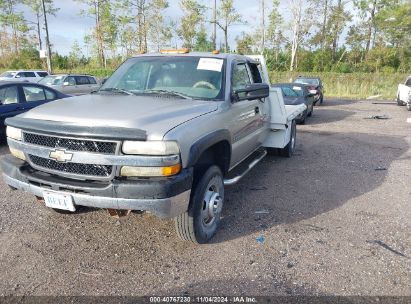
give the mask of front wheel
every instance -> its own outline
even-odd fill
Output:
[[[175,225],[177,233],[180,239],[191,242],[201,244],[207,243],[215,234],[218,228],[220,222],[224,199],[224,187],[223,176],[220,169],[216,166],[211,166],[204,173],[194,188],[191,197],[188,211],[175,218]]]
[[[410,111],[411,111],[411,102],[408,102],[406,106],[407,110]]]
[[[296,142],[296,124],[294,119],[291,125],[290,138],[290,139],[289,143],[283,148],[278,150],[280,151],[279,152],[280,156],[290,158],[293,154],[295,150]]]

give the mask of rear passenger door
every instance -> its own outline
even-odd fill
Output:
[[[93,91],[97,91],[100,87],[100,83],[99,85],[97,81],[94,77],[88,76],[89,81],[90,85],[90,89],[91,91],[89,93]]]
[[[54,100],[57,98],[56,94],[52,91],[44,88],[32,85],[21,85],[23,94],[24,102],[24,108],[25,110],[29,110],[36,107],[49,101]]]
[[[83,94],[87,94],[91,92],[92,91],[91,86],[89,79],[89,77],[85,76],[75,76],[76,82],[77,90],[76,94],[80,94],[79,95]]]

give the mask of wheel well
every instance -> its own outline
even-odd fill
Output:
[[[194,166],[194,175],[200,174],[210,166],[213,165],[217,165],[225,176],[228,172],[230,164],[231,153],[231,149],[230,145],[228,141],[221,141],[208,148],[203,152]]]

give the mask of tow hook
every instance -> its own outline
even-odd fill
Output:
[[[107,209],[108,212],[111,217],[119,219],[120,218],[128,216],[131,212],[131,210],[125,210],[111,209]]]

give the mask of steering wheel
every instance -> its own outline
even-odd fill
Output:
[[[216,90],[216,88],[212,83],[205,81],[199,81],[192,86],[194,88],[203,87],[208,88],[214,90]]]

